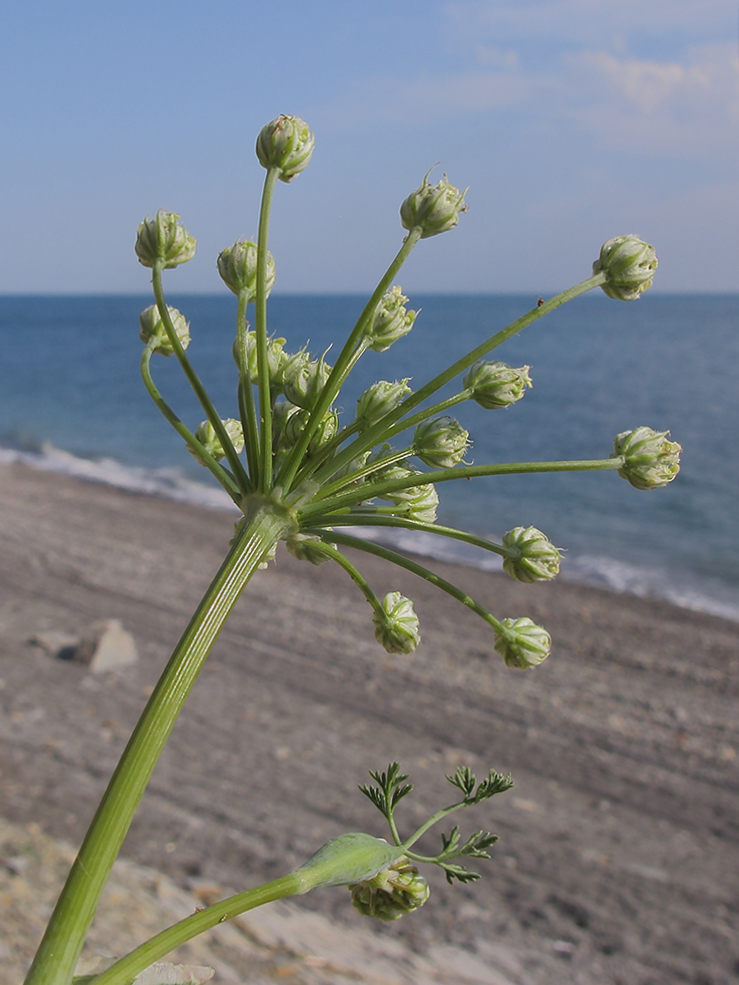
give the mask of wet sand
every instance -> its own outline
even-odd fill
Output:
[[[433,567],[501,616],[529,615],[549,629],[556,643],[550,660],[532,672],[508,670],[493,651],[491,631],[473,614],[418,579],[364,555],[357,562],[378,594],[397,589],[413,598],[421,620],[422,645],[412,657],[390,657],[373,640],[369,606],[337,566],[300,564],[281,550],[276,563],[253,579],[208,661],[155,775],[124,848],[127,858],[161,871],[183,886],[243,889],[297,865],[329,838],[352,829],[384,835],[382,819],[355,789],[369,770],[398,758],[417,786],[398,817],[406,831],[450,798],[444,775],[463,762],[482,774],[491,766],[514,774],[515,788],[464,817],[463,830],[488,827],[502,836],[479,883],[451,887],[432,873],[432,897],[422,911],[377,932],[421,953],[446,944],[466,949],[491,971],[490,983],[729,984],[739,976],[739,624],[651,601],[563,583],[524,587],[503,576],[434,562]],[[233,529],[230,516],[10,465],[0,470],[0,816],[74,843],[79,841],[146,697],[225,551]],[[135,635],[139,664],[96,678],[78,664],[54,660],[29,642],[34,634],[52,629],[77,634],[95,620],[117,618]],[[352,927],[367,927],[342,890],[323,890],[300,902]]]

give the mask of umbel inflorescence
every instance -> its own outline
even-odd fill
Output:
[[[332,363],[268,333],[267,300],[275,280],[275,262],[268,250],[269,215],[277,180],[289,183],[309,165],[315,137],[302,119],[283,115],[261,130],[256,155],[266,171],[256,242],[241,239],[218,256],[218,273],[237,299],[233,354],[239,418],[222,418],[188,356],[192,336],[186,316],[166,303],[161,276],[194,256],[196,244],[174,213],[161,210],[141,222],[135,247],[139,262],[151,269],[155,303],[141,314],[142,375],[149,394],[197,460],[218,479],[242,514],[225,558],[190,620],[150,696],[97,809],[26,978],[26,985],[69,985],[110,871],[169,735],[228,615],[253,574],[273,557],[280,539],[295,557],[316,565],[332,560],[344,569],[370,603],[375,637],[388,652],[406,654],[418,647],[421,630],[411,601],[396,590],[378,598],[344,548],[376,555],[420,576],[469,607],[493,628],[493,646],[509,667],[532,668],[548,657],[550,634],[524,614],[493,615],[483,605],[418,562],[350,532],[353,527],[396,527],[455,539],[501,556],[505,573],[527,584],[557,576],[561,553],[537,527],[516,526],[497,542],[437,523],[438,486],[450,480],[517,473],[613,469],[638,489],[654,489],[671,481],[678,472],[680,446],[661,433],[640,425],[617,435],[610,457],[581,461],[468,464],[470,435],[449,410],[470,399],[491,412],[515,405],[532,385],[528,366],[512,367],[489,354],[520,330],[584,292],[600,286],[612,299],[635,300],[650,286],[657,263],[653,248],[633,235],[607,240],[589,278],[544,302],[477,345],[415,391],[394,373],[390,354],[387,374],[361,394],[353,420],[341,419],[338,397],[350,372],[367,349],[384,354],[415,327],[416,317],[395,278],[417,242],[453,229],[466,208],[463,194],[445,178],[433,185],[428,175],[400,206],[404,235],[399,249]],[[443,836],[437,855],[419,855],[415,843],[450,813],[479,804],[511,787],[511,779],[492,770],[481,782],[464,766],[448,777],[458,798],[403,840],[393,812],[412,788],[396,762],[384,772],[372,772],[373,785],[360,788],[388,820],[391,842],[354,832],[332,840],[296,871],[192,913],[120,959],[78,974],[77,985],[120,985],[207,981],[190,969],[157,964],[168,952],[200,933],[255,906],[323,886],[349,886],[359,912],[390,921],[423,905],[429,892],[417,865],[439,865],[449,880],[468,882],[478,877],[459,862],[461,858],[486,859],[496,836],[480,830],[463,841],[457,826]],[[175,355],[206,417],[191,429],[173,411],[152,380],[151,358]],[[439,401],[439,391],[456,380],[458,391]],[[248,305],[254,305],[254,330],[247,321]]]
[[[400,527],[455,538],[502,556],[504,572],[523,583],[551,579],[558,574],[561,552],[535,527],[514,527],[498,543],[435,523],[439,482],[492,474],[613,468],[638,489],[653,489],[670,481],[678,471],[680,445],[645,426],[619,434],[609,459],[471,466],[464,461],[471,442],[466,428],[446,411],[468,399],[491,411],[508,407],[520,400],[532,384],[528,366],[516,367],[484,357],[513,334],[576,295],[599,285],[610,297],[632,301],[651,285],[657,261],[653,248],[632,234],[606,241],[588,280],[544,303],[486,341],[413,393],[407,379],[395,380],[389,356],[388,379],[378,381],[360,396],[354,420],[342,421],[336,402],[348,374],[366,350],[385,352],[414,327],[417,313],[408,309],[400,286],[391,283],[417,241],[453,229],[466,208],[463,194],[444,178],[434,186],[427,175],[400,207],[401,223],[407,231],[400,250],[348,336],[333,366],[303,349],[287,352],[285,339],[268,335],[266,300],[275,281],[275,261],[267,249],[267,223],[276,178],[288,183],[309,164],[315,137],[301,119],[283,115],[260,131],[256,155],[267,171],[257,243],[241,239],[221,253],[216,264],[223,281],[238,298],[235,348],[240,419],[221,419],[187,357],[191,331],[184,315],[164,303],[161,272],[193,258],[196,243],[174,214],[161,210],[140,224],[135,250],[141,263],[152,268],[156,304],[141,314],[142,372],[151,395],[201,464],[210,469],[248,519],[254,504],[267,498],[287,519],[280,535],[293,555],[316,565],[332,559],[354,580],[372,607],[375,637],[390,652],[410,653],[419,643],[419,625],[410,600],[393,591],[380,600],[341,548],[348,547],[378,555],[429,580],[474,610],[494,628],[494,647],[511,667],[527,668],[539,664],[550,653],[550,635],[525,616],[498,618],[474,600],[421,565],[347,531],[359,525]],[[151,379],[150,360],[154,353],[177,356],[202,405],[207,419],[191,432],[168,407]],[[434,404],[436,391],[458,376],[462,384],[456,395]],[[246,308],[256,306],[255,331],[246,322]]]

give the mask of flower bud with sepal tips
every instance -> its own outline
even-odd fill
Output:
[[[469,434],[456,419],[449,417],[440,417],[421,422],[416,428],[414,434],[413,453],[430,467],[440,469],[453,468],[461,462],[466,451],[470,445]]]
[[[617,473],[629,481],[635,488],[645,490],[658,488],[672,481],[679,472],[679,467],[681,447],[679,443],[668,440],[669,431],[657,432],[650,428],[642,426],[631,431],[623,432],[616,437],[611,458],[624,457],[624,463]]]
[[[357,429],[360,433],[378,422],[386,415],[397,407],[412,391],[408,385],[409,377],[400,381],[393,382],[381,380],[369,387],[358,399],[356,417]]]
[[[375,610],[373,617],[375,637],[387,652],[408,654],[415,651],[420,641],[419,622],[414,610],[412,601],[398,592],[391,592],[386,595],[379,610]]]
[[[141,341],[147,344],[156,340],[156,345],[153,349],[153,353],[158,353],[168,357],[174,353],[174,349],[167,333],[156,305],[152,305],[143,311],[139,316]],[[167,309],[178,339],[183,349],[187,349],[190,342],[189,324],[178,309],[168,306]]]
[[[232,246],[222,251],[217,260],[217,266],[219,274],[224,282],[234,294],[239,295],[242,291],[246,292],[248,303],[255,300],[257,289],[257,245],[251,241],[240,239]],[[268,251],[266,265],[266,290],[265,297],[268,297],[275,282],[275,263],[272,254]]]
[[[652,285],[654,273],[658,265],[658,261],[653,246],[642,241],[638,236],[632,234],[612,238],[602,246],[599,259],[593,263],[593,272],[598,273],[602,271],[607,275],[607,279],[601,289],[611,298],[628,301],[638,299],[642,293]]]
[[[338,431],[338,415],[335,410],[329,409],[318,424],[308,446],[307,455],[315,454],[322,446],[335,437]],[[283,447],[293,447],[299,440],[309,420],[311,411],[300,409],[296,413],[289,415],[285,423]]]
[[[382,297],[375,311],[372,323],[366,333],[370,349],[379,353],[386,351],[393,343],[410,332],[417,316],[418,312],[404,308],[409,299],[403,295],[401,287],[396,285]]]
[[[539,665],[547,658],[551,649],[551,637],[544,628],[537,625],[527,616],[516,619],[508,618],[501,620],[501,632],[496,632],[495,649],[504,659],[507,666],[521,669],[525,669]]]
[[[322,359],[318,360],[312,360],[309,353],[304,349],[294,355],[287,358],[282,369],[282,390],[288,401],[310,411],[315,405],[319,398],[331,371],[331,367]]]
[[[260,162],[265,169],[278,168],[280,180],[287,183],[307,167],[314,149],[315,137],[305,122],[298,117],[283,114],[262,128],[256,142],[256,153]]]
[[[559,572],[561,553],[540,530],[532,526],[526,527],[518,526],[505,534],[502,542],[504,547],[518,551],[518,557],[504,557],[503,568],[509,576],[526,584],[554,578]]]
[[[147,267],[152,267],[157,263],[162,263],[165,268],[172,268],[191,259],[196,253],[196,240],[185,229],[179,221],[179,215],[161,209],[153,216],[147,216],[139,225],[135,247],[135,251],[140,263]]]
[[[267,337],[267,360],[270,385],[273,391],[280,391],[282,386],[282,371],[289,355],[282,350],[287,339],[275,337]],[[250,379],[255,382],[258,378],[258,365],[256,333],[248,330],[244,334],[244,342],[246,350],[248,371]],[[238,367],[240,364],[238,349],[239,342],[238,338],[234,341],[233,350],[233,357]]]
[[[209,454],[218,461],[226,455],[216,431],[210,421],[205,421],[200,424],[195,432],[195,436]],[[244,446],[244,437],[241,423],[234,419],[225,419],[222,423],[237,453],[241,452]],[[195,450],[189,449],[195,457],[199,460]]]
[[[494,409],[506,407],[520,400],[524,395],[526,388],[533,386],[529,374],[529,366],[514,368],[501,361],[492,361],[480,360],[472,365],[463,379],[463,387],[472,391],[470,397],[485,409]]]
[[[373,878],[348,886],[351,892],[353,905],[363,916],[370,916],[388,922],[396,920],[420,907],[427,901],[430,892],[428,882],[406,858],[401,858],[388,868],[381,871]]]
[[[400,214],[403,227],[408,230],[421,228],[421,238],[427,238],[446,231],[457,225],[460,212],[468,210],[464,200],[464,193],[449,183],[445,176],[436,186],[428,182],[429,171],[424,178],[422,185],[408,196],[401,206]]]

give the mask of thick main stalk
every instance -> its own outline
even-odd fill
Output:
[[[285,512],[266,501],[256,501],[223,564],[208,589],[171,657],[136,726],[103,797],[61,894],[24,985],[69,985],[90,924],[107,879],[159,757],[189,693],[230,611],[262,559],[288,527],[291,520]]]

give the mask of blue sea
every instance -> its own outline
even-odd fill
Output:
[[[467,401],[453,411],[473,437],[474,463],[608,457],[616,433],[642,425],[666,431],[683,446],[683,468],[672,485],[656,491],[638,492],[614,472],[493,477],[440,485],[440,521],[496,538],[515,525],[536,525],[566,552],[562,577],[664,600],[739,620],[739,295],[647,295],[632,304],[609,300],[600,292],[573,301],[503,345],[491,356],[515,365],[529,364],[534,385],[522,401],[507,410],[486,411]],[[20,297],[0,297],[0,461],[22,460],[33,466],[224,509],[230,506],[224,493],[196,463],[150,401],[139,378],[138,313],[152,302],[148,296]],[[411,333],[385,353],[364,355],[338,401],[350,421],[357,396],[375,380],[411,377],[413,389],[537,303],[534,296],[413,296],[409,306],[422,310]],[[235,301],[229,295],[168,297],[191,321],[190,355],[223,417],[236,416],[235,371],[230,349],[235,332]],[[286,337],[288,352],[307,344],[315,355],[341,343],[365,303],[359,296],[276,296],[270,299],[269,331]],[[174,360],[155,357],[152,363],[158,386],[178,413],[193,429],[203,417]],[[497,559],[441,538],[402,534],[400,546],[482,567],[496,568]]]

